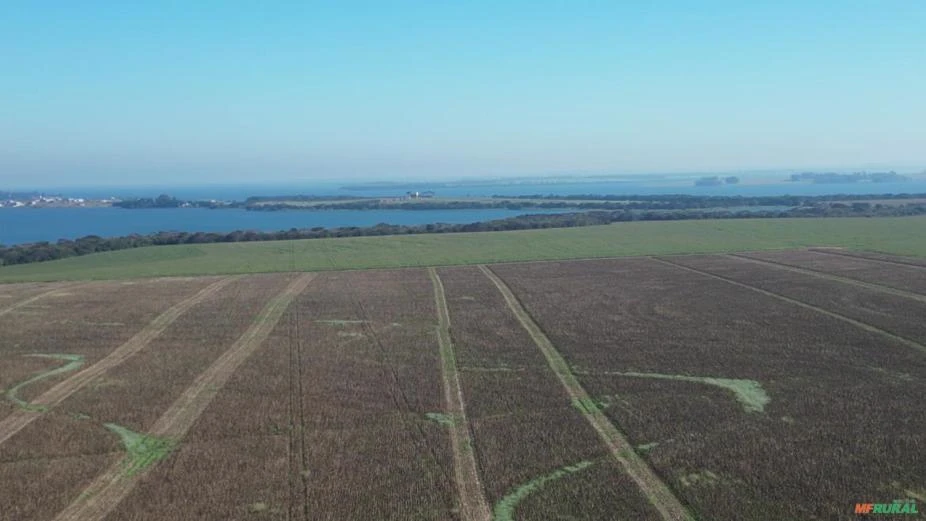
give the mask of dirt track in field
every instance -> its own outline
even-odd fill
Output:
[[[462,521],[490,521],[491,515],[479,474],[473,443],[465,410],[465,405],[450,334],[450,318],[442,283],[435,269],[429,267],[428,272],[433,284],[439,324],[438,335],[444,392],[447,411],[453,420],[450,426],[451,442],[454,459],[454,474],[460,502],[460,513]]]
[[[68,377],[32,401],[31,404],[48,409],[53,408],[96,378],[123,362],[143,349],[184,313],[197,304],[208,298],[239,277],[235,276],[222,279],[210,285],[191,297],[173,306],[153,320],[138,333],[98,362]],[[40,416],[43,412],[18,409],[0,421],[0,445]],[[33,298],[39,298],[45,294]]]
[[[926,346],[909,339],[871,325],[823,308],[770,291],[746,284],[709,272],[672,262],[663,258],[652,258],[654,261],[718,280],[743,288],[751,290],[807,309],[812,310],[848,323],[852,325],[870,332],[878,334],[896,341],[921,352],[926,353]]]
[[[670,521],[681,520],[692,521],[693,517],[669,488],[637,453],[624,435],[611,422],[600,409],[592,405],[591,398],[571,371],[568,364],[546,335],[533,320],[507,285],[497,275],[484,265],[479,265],[480,269],[497,287],[511,310],[542,352],[550,367],[555,373],[574,404],[586,404],[581,410],[583,415],[596,431],[612,455],[619,463],[657,510],[663,519]]]
[[[841,250],[818,248],[812,248],[808,251],[812,251],[816,253],[846,257],[854,259],[871,261],[902,266],[908,266],[918,268],[926,268],[926,265],[917,263],[912,261],[908,261],[895,258],[893,259],[881,258],[874,256],[868,256]]]
[[[810,269],[793,266],[779,262],[763,259],[754,258],[747,255],[739,254],[729,254],[728,257],[748,261],[753,263],[824,279],[891,294],[924,302],[926,302],[926,296],[921,294],[898,289],[883,285],[844,277]]]
[[[80,285],[76,283],[65,284],[57,285],[54,289],[32,296],[6,307],[0,309],[0,316],[3,316],[20,308],[64,290],[73,288]]]
[[[156,422],[148,434],[177,441],[181,440],[223,387],[238,367],[259,348],[270,334],[294,298],[304,290],[316,275],[308,273],[299,277],[267,304],[248,329],[227,351],[196,379]],[[87,487],[82,495],[56,516],[56,521],[71,521],[102,520],[128,495],[145,473],[139,472],[130,476],[125,473],[125,461],[119,461],[110,467]]]

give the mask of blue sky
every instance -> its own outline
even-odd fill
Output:
[[[579,173],[661,172],[884,165],[926,168],[926,1],[780,1],[526,2],[203,2],[5,2],[0,8],[0,186],[421,178]]]

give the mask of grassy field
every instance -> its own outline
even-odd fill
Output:
[[[111,279],[146,277],[289,271],[306,271],[425,266],[681,253],[708,253],[789,248],[809,246],[834,246],[904,255],[926,256],[926,217],[903,218],[773,219],[638,222],[579,228],[480,233],[422,235],[219,244],[162,246],[103,253],[42,263],[0,267],[0,282]]]

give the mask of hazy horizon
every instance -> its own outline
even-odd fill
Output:
[[[257,9],[220,2],[124,4],[100,1],[51,7],[26,4],[2,8],[0,42],[4,50],[4,79],[0,84],[0,189],[34,187],[344,182],[405,179],[440,181],[470,178],[620,174],[882,169],[922,172],[926,165],[926,73],[920,64],[926,43],[926,4],[891,0],[836,3],[787,0],[770,5],[724,0],[697,2],[666,0],[655,6],[548,2],[478,2],[462,5],[362,2],[304,5],[271,2]]]

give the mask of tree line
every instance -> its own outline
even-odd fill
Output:
[[[132,209],[192,207],[218,209],[245,209],[251,211],[312,210],[427,210],[490,209],[524,210],[531,209],[626,210],[671,210],[721,208],[762,206],[805,207],[825,202],[842,201],[860,201],[873,199],[896,200],[926,198],[926,194],[911,194],[855,195],[845,194],[814,196],[783,195],[779,196],[744,196],[672,195],[598,195],[594,194],[572,195],[532,195],[510,196],[493,195],[489,200],[445,199],[435,199],[407,201],[396,201],[389,198],[364,198],[360,200],[349,196],[323,196],[307,195],[250,197],[243,201],[226,202],[204,201],[185,201],[163,194],[155,198],[132,199],[113,203],[116,207]],[[312,205],[298,204],[313,201]]]
[[[369,227],[356,227],[293,229],[274,232],[248,231],[239,230],[228,233],[206,232],[162,232],[107,238],[92,235],[73,240],[63,239],[53,242],[42,242],[0,247],[0,266],[39,262],[108,251],[112,251],[149,246],[305,239],[438,233],[454,233],[578,227],[634,221],[665,221],[669,220],[816,217],[872,217],[926,215],[926,204],[922,203],[891,206],[864,202],[837,203],[798,207],[780,211],[742,211],[689,209],[666,211],[658,210],[636,211],[627,209],[615,211],[594,211],[554,214],[529,214],[510,218],[465,224],[440,223],[420,225],[395,225],[382,223]]]

